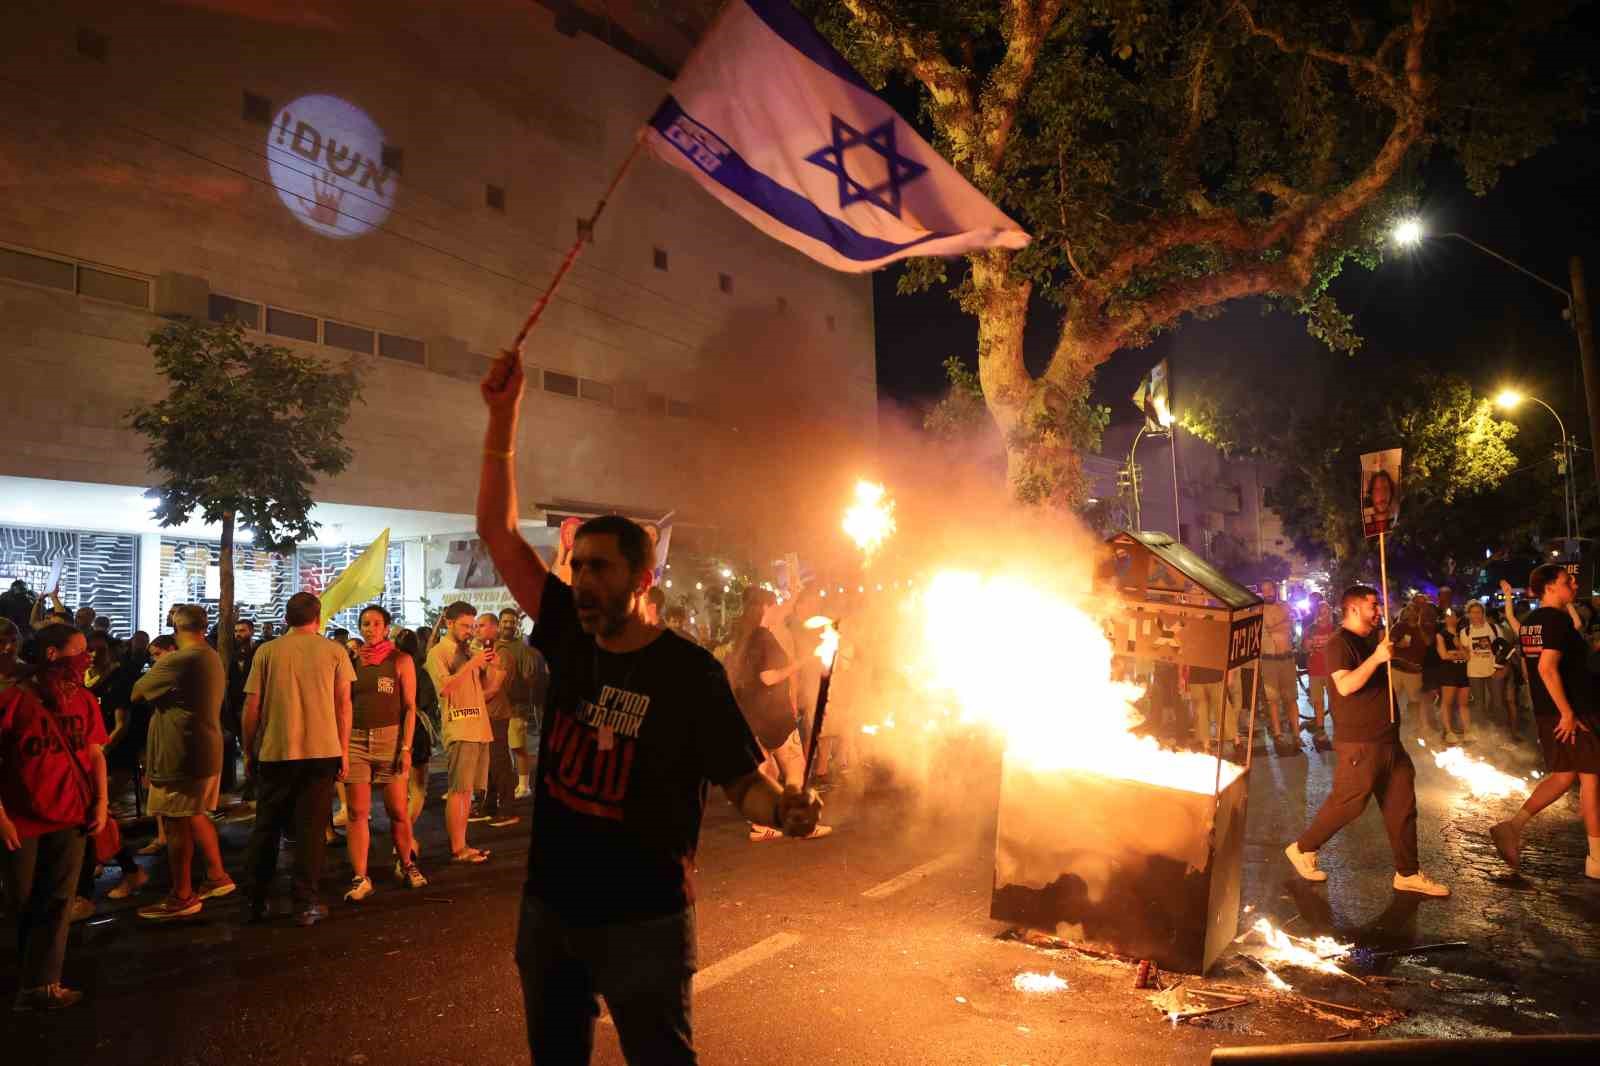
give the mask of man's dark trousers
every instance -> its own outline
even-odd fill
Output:
[[[1336,739],[1333,744],[1336,761],[1332,788],[1312,822],[1296,843],[1301,852],[1314,852],[1343,827],[1356,819],[1364,810],[1370,798],[1377,797],[1390,841],[1397,873],[1407,877],[1419,871],[1414,765],[1399,742],[1341,742]]]
[[[508,740],[510,719],[491,719],[490,723],[493,735],[487,784],[482,806],[484,812],[491,815],[504,811],[509,812],[513,803],[517,777],[510,753]]]
[[[341,761],[337,758],[261,762],[253,767],[257,784],[256,818],[247,849],[247,868],[250,872],[249,894],[253,906],[265,905],[276,872],[281,838],[285,832],[293,835],[295,850],[292,889],[295,906],[302,910],[317,902],[326,848],[325,832],[330,822],[334,786]]]

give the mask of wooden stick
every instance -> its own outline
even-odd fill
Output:
[[[1384,620],[1384,636],[1387,640],[1390,635],[1389,625],[1390,617],[1386,561],[1386,534],[1380,530],[1379,536],[1381,588]],[[1393,690],[1392,667],[1386,663],[1385,668],[1388,690],[1389,709],[1392,723],[1398,719]]]
[[[610,199],[643,147],[643,135],[636,139],[633,147],[616,172],[590,217],[581,224],[577,239],[567,253],[546,289],[528,314],[511,347],[512,352],[519,352],[525,339],[548,305],[560,284],[572,268],[584,245],[593,238],[595,227]]]

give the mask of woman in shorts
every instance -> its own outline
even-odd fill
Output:
[[[374,891],[368,872],[372,786],[382,786],[397,859],[403,859],[399,879],[410,888],[421,888],[428,883],[414,862],[412,832],[407,797],[410,752],[416,721],[416,673],[411,657],[398,650],[389,638],[391,616],[384,607],[374,604],[361,611],[359,622],[363,642],[355,664],[356,679],[352,687],[352,716],[346,784],[350,808],[346,847],[355,874],[344,898],[353,903],[364,899]]]

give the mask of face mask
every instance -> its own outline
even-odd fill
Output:
[[[55,680],[81,686],[92,661],[91,653],[84,651],[76,655],[57,658],[47,666],[47,671]]]

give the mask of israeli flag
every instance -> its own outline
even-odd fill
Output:
[[[841,272],[863,272],[912,256],[950,256],[988,247],[1022,248],[1029,235],[974,188],[886,104],[786,0],[730,0],[685,67],[645,131],[646,144],[658,157],[685,171],[720,200],[764,232]]]

